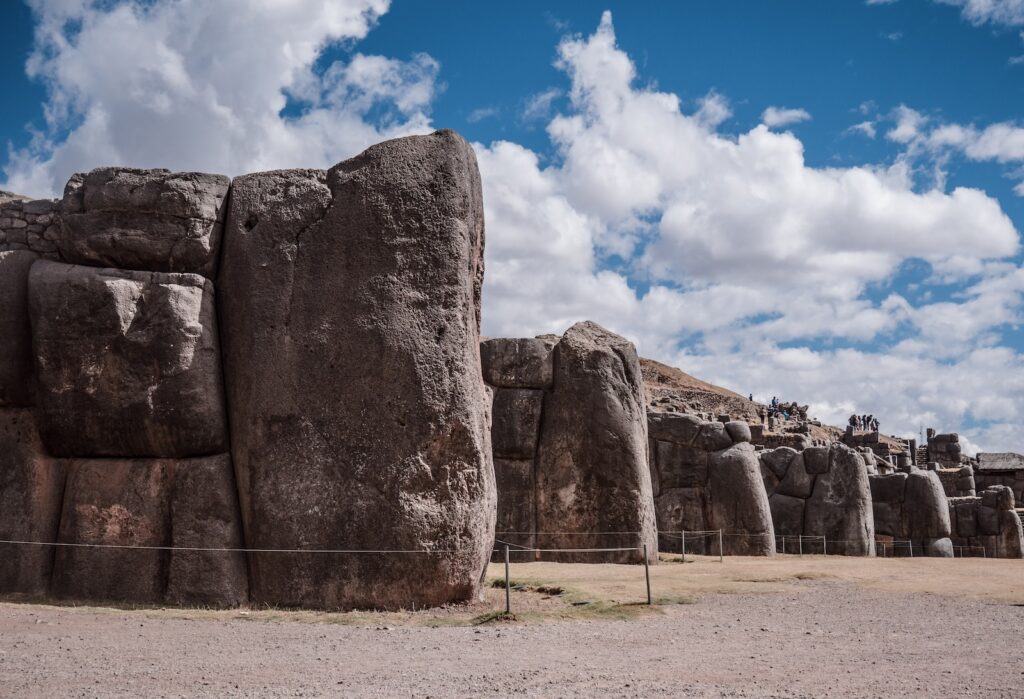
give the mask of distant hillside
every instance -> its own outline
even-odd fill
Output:
[[[713,415],[728,414],[737,417],[742,417],[755,422],[759,420],[758,413],[761,404],[749,400],[740,394],[725,388],[698,379],[678,369],[650,359],[641,358],[641,367],[649,402],[655,410],[674,409],[681,412],[705,412]]]

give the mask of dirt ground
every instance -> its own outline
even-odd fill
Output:
[[[425,612],[335,614],[270,610],[219,611],[58,606],[12,601],[0,603],[0,697],[383,696],[524,696],[929,697],[1024,697],[1024,562],[974,559],[862,559],[783,556],[772,559],[700,559],[682,566],[677,559],[650,568],[654,606],[648,608],[642,566],[512,564],[514,620],[500,618],[505,590],[489,586],[484,603]],[[500,567],[491,567],[492,580],[504,574]]]

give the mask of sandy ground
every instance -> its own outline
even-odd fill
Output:
[[[727,559],[724,565],[704,558],[693,564],[664,563],[651,569],[656,606],[637,605],[645,596],[642,566],[512,565],[512,578],[520,587],[513,596],[514,621],[491,618],[504,602],[504,590],[490,588],[483,604],[429,612],[377,614],[323,614],[274,611],[129,610],[6,602],[0,605],[0,695],[13,697],[202,696],[555,696],[902,697],[1024,697],[1024,561],[830,559],[781,557],[774,559]]]

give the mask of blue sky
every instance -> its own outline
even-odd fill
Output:
[[[1024,229],[1024,5],[1018,0],[618,3],[518,4],[306,0],[262,10],[246,2],[69,2],[3,5],[0,40],[5,108],[0,114],[0,187],[37,195],[55,194],[72,171],[109,163],[238,173],[275,167],[328,166],[383,138],[451,126],[476,145],[484,181],[489,235],[483,330],[492,336],[557,331],[586,316],[626,335],[646,354],[741,391],[808,402],[821,418],[840,422],[851,411],[875,413],[889,432],[915,435],[922,426],[961,431],[976,449],[1024,451],[1024,335],[1020,328],[1024,282],[1019,232]]]

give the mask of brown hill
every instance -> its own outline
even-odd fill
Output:
[[[749,400],[740,394],[725,388],[700,380],[678,369],[650,359],[641,358],[641,367],[649,404],[656,410],[673,410],[683,412],[702,412],[714,415],[727,414],[755,422],[759,421],[759,411],[764,405]]]

